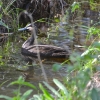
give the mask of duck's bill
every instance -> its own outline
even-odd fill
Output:
[[[26,26],[25,28],[21,28],[17,30],[19,31],[23,31],[27,30]]]

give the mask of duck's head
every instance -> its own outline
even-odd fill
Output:
[[[23,28],[18,29],[18,31],[25,31],[30,32],[34,32],[34,29],[37,34],[38,32],[38,30],[36,26],[31,24],[29,24],[27,25]]]

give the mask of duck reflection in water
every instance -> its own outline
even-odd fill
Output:
[[[37,29],[34,25],[33,23],[33,25],[31,24],[27,25],[26,27],[18,29],[18,31],[23,31],[27,30],[25,31],[31,32],[31,37],[26,40],[23,44],[21,49],[21,53],[24,57],[25,55],[25,58],[29,59],[29,62],[33,62],[31,61],[38,59],[38,52],[42,61],[43,60],[46,59],[46,60],[50,60],[58,62],[62,62],[68,59],[69,58],[69,54],[67,50],[61,47],[59,47],[51,45],[39,45],[39,44],[37,45],[33,42],[35,42],[35,37],[36,39],[35,32],[36,34],[38,33]],[[31,70],[34,68],[31,66],[29,66],[29,70]]]

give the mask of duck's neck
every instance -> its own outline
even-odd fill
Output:
[[[34,44],[34,40],[35,40],[33,33],[32,36],[23,43],[22,47],[25,48],[26,48]]]
[[[28,39],[30,39],[29,44],[29,46],[34,44],[34,39],[35,41],[34,34],[32,34],[32,36]]]

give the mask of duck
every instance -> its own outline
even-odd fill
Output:
[[[35,44],[35,40],[38,33],[38,29],[37,28],[34,24],[32,26],[32,23],[27,25],[23,28],[21,28],[17,30],[21,32],[22,31],[27,31],[31,33],[31,36],[22,44],[21,53],[22,55],[32,60],[37,59],[38,59],[38,52],[42,61],[43,60],[45,59],[48,60],[52,61],[50,60],[54,61],[61,62],[69,59],[69,54],[67,50],[61,47],[56,46],[52,45],[39,44]]]

